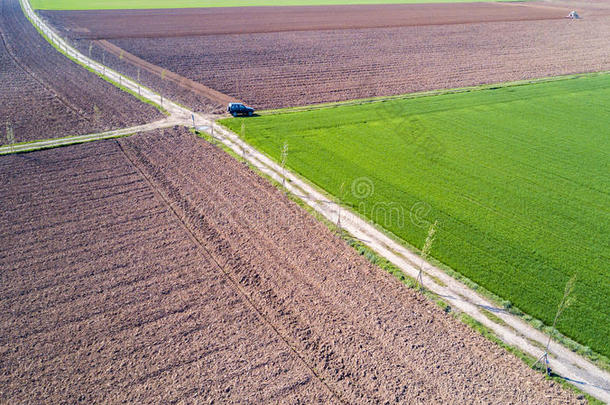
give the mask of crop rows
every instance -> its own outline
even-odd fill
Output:
[[[185,106],[194,111],[208,113],[224,113],[226,108],[226,103],[216,99],[212,100],[206,93],[189,88],[188,84],[183,84],[180,79],[185,79],[180,77],[176,80],[170,80],[171,72],[166,75],[161,68],[156,72],[152,72],[147,68],[131,62],[119,51],[118,55],[110,52],[101,45],[99,41],[81,40],[77,40],[72,43],[82,53],[86,55],[90,55],[93,59],[104,63],[104,65],[124,75],[161,94],[166,98]]]
[[[60,98],[37,81],[19,66],[11,56],[2,41],[0,45],[0,64],[3,68],[0,72],[0,115],[3,119],[0,123],[0,134],[4,135],[7,122],[16,134],[16,142],[31,140],[30,136],[49,137],[54,133],[58,134],[78,133],[80,115],[78,113],[62,102]],[[1,145],[7,141],[3,136],[0,141]]]
[[[2,66],[0,88],[0,128],[0,134],[4,135],[6,122],[12,125],[16,142],[90,133],[145,123],[153,119],[162,117],[161,113],[152,106],[142,103],[133,97],[99,78],[71,61],[52,47],[36,30],[24,16],[18,0],[7,0],[0,3],[0,32],[3,40],[0,46],[0,59]],[[4,144],[6,140],[3,135],[0,144]]]

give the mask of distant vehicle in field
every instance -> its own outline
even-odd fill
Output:
[[[573,19],[580,19],[580,17],[577,12],[573,10],[566,16],[566,18]]]
[[[227,112],[231,114],[235,117],[239,115],[247,116],[251,116],[253,115],[255,110],[253,108],[245,106],[244,104],[238,103],[229,103],[227,108]]]

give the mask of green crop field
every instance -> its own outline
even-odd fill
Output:
[[[429,222],[439,221],[437,236],[432,249],[434,257],[533,316],[551,325],[566,282],[576,273],[575,302],[560,318],[558,325],[560,331],[601,354],[610,356],[610,91],[610,74],[601,74],[542,83],[322,109],[224,120],[223,124],[239,133],[243,122],[246,140],[278,161],[285,142],[288,146],[287,166],[335,196],[343,194],[342,201],[413,246],[422,247]]]
[[[518,0],[224,0],[142,0],[31,0],[33,9],[54,10],[91,10],[114,9],[148,9],[181,8],[222,7],[265,6],[292,6],[325,5],[368,4],[404,4],[427,3],[485,2],[502,1],[520,1]]]

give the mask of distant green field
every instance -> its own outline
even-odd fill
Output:
[[[343,188],[343,201],[412,245],[422,247],[429,223],[438,220],[439,228],[432,252],[434,257],[533,316],[551,324],[566,283],[573,274],[577,274],[576,301],[562,316],[557,327],[560,331],[600,353],[610,357],[610,127],[610,75],[604,74],[536,84],[441,95],[248,118],[227,119],[222,123],[239,133],[244,122],[246,140],[278,161],[285,141],[288,146],[287,166],[337,197]]]
[[[181,8],[222,7],[267,6],[292,6],[325,5],[370,4],[400,4],[478,2],[493,2],[502,0],[225,0],[143,0],[31,0],[33,9],[54,10],[91,10],[114,9],[148,9]],[[511,2],[520,0],[507,0]]]

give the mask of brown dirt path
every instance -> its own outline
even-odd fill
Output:
[[[579,21],[561,20],[528,21],[354,30],[348,30],[144,39],[116,39],[113,43],[145,60],[251,104],[260,109],[286,107],[469,86],[579,73],[610,70],[610,17],[590,17]]]
[[[547,396],[546,401],[547,402],[551,401],[552,400],[548,399],[553,397],[553,394],[550,395],[552,396]],[[191,149],[189,148],[185,148],[183,152],[186,152]],[[534,396],[535,399],[539,397],[535,396]],[[556,398],[554,398],[558,400],[560,399]],[[353,252],[352,253],[353,255]]]
[[[242,100],[260,109],[288,107],[443,89],[578,73],[610,70],[610,50],[607,39],[610,35],[610,9],[598,0],[578,3],[576,7],[565,0],[525,3],[485,3],[349,6],[236,8],[169,10],[121,10],[93,12],[43,12],[44,16],[74,40],[81,51],[86,52],[91,42],[88,38],[111,38],[111,43],[159,70],[165,70],[193,83],[199,83],[231,98]],[[214,107],[204,97],[177,85],[172,87],[153,78],[146,83],[195,110],[207,112]],[[134,68],[114,59],[113,67],[133,76]],[[563,18],[574,6],[585,19],[572,21]]]

